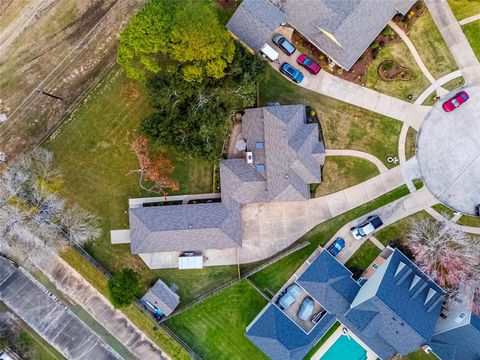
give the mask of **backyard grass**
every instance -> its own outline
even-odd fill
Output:
[[[458,221],[457,222],[458,224],[466,226],[479,227],[480,227],[480,217],[476,216],[468,215],[462,215]]]
[[[416,152],[416,144],[417,132],[414,128],[410,127],[409,128],[407,134],[405,146],[406,158],[407,160],[415,156]]]
[[[367,160],[360,158],[344,156],[327,156],[322,171],[322,181],[315,191],[315,197],[318,197],[336,192],[360,183],[369,179],[379,174],[378,168],[374,164]]]
[[[128,80],[116,65],[101,83],[74,112],[44,146],[54,152],[55,164],[63,173],[63,193],[66,198],[97,214],[101,220],[102,236],[86,247],[87,251],[109,271],[113,273],[124,267],[128,267],[140,273],[143,292],[160,277],[169,284],[173,282],[178,285],[182,303],[187,302],[201,294],[236,276],[236,267],[211,267],[200,270],[182,271],[174,269],[151,271],[138,256],[131,255],[129,245],[110,245],[110,230],[128,228],[128,198],[151,196],[155,194],[142,192],[138,185],[138,174],[129,174],[129,170],[138,169],[138,163],[127,142],[127,136],[136,130],[140,121],[151,111],[145,89],[141,86]],[[203,193],[212,192],[213,164],[199,159],[193,159],[170,150],[168,154],[175,166],[174,178],[180,183],[181,188],[178,193]]]
[[[250,279],[255,285],[271,294],[275,294],[318,246],[324,246],[344,224],[368,213],[391,202],[409,194],[408,186],[404,185],[367,203],[322,223],[318,225],[300,239],[310,242],[309,246],[298,251],[267,267],[251,276]]]
[[[381,251],[372,241],[366,240],[360,247],[344,265],[355,275],[360,276],[363,271],[367,269],[370,264],[377,258]]]
[[[425,351],[419,349],[417,351],[401,357],[402,360],[438,360],[438,357],[436,356],[432,353],[427,354]]]
[[[321,347],[332,335],[338,328],[341,324],[339,322],[335,322],[332,326],[310,351],[307,354],[304,358],[304,360],[310,360],[312,357]]]
[[[447,0],[449,5],[458,21],[472,16],[480,13],[480,2],[477,0]]]
[[[407,233],[412,221],[423,219],[430,217],[430,215],[425,211],[421,211],[400,220],[382,229],[375,234],[375,236],[380,242],[386,246],[391,242],[395,242],[402,243],[406,240]]]
[[[120,310],[142,331],[146,334],[162,349],[173,358],[178,359],[188,359],[190,358],[186,351],[161,328],[147,315],[140,310],[136,305],[131,305]],[[69,249],[61,254],[61,257],[67,262],[89,282],[93,286],[103,295],[108,298],[107,279],[104,274],[97,269],[78,253],[76,250]],[[156,330],[152,329],[159,328]]]
[[[438,212],[443,215],[448,219],[450,219],[454,216],[455,212],[454,211],[443,204],[441,203],[439,203],[432,206],[432,208]]]
[[[422,15],[414,21],[409,30],[408,36],[414,45],[427,68],[435,79],[437,79],[449,73],[458,69],[458,67],[430,13],[426,7],[425,7]]]
[[[367,75],[366,86],[382,93],[396,97],[406,101],[413,102],[430,84],[426,77],[424,76],[404,42],[403,41],[386,46],[380,50],[378,56],[369,66],[367,70]],[[405,80],[385,81],[380,78],[377,71],[380,64],[387,60],[394,60],[397,64],[410,70],[412,76],[410,80]]]
[[[282,105],[289,104],[303,104],[308,105],[315,109],[320,120],[322,132],[326,148],[333,149],[351,149],[363,151],[374,155],[384,162],[388,168],[396,165],[386,163],[386,156],[398,156],[398,141],[402,123],[398,121],[335,99],[330,98],[300,87],[294,84],[277,72],[269,67],[259,85],[259,101],[261,107],[271,102],[278,102]]]
[[[473,22],[466,24],[462,26],[462,29],[472,48],[472,49],[479,60],[480,60],[480,20],[478,20]]]
[[[204,359],[228,360],[243,359],[267,359],[265,355],[252,343],[248,339],[245,335],[247,326],[268,302],[246,281],[242,281],[224,290],[193,307],[167,320],[166,324]]]

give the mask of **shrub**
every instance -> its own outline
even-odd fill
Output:
[[[372,58],[375,59],[376,59],[379,53],[379,49],[380,50],[377,46],[377,48],[372,49]]]
[[[380,45],[379,44],[377,41],[374,41],[370,46],[371,49],[375,49],[379,48]]]
[[[130,305],[135,299],[136,294],[139,292],[139,278],[137,273],[132,270],[128,268],[124,268],[115,274],[108,282],[108,289],[110,297],[112,304],[116,307],[124,307]]]
[[[391,37],[393,35],[393,31],[391,27],[390,26],[386,26],[384,30],[382,31],[382,35],[386,37]]]

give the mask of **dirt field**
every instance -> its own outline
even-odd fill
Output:
[[[0,114],[8,115],[8,120],[0,125],[0,152],[5,152],[10,158],[39,144],[110,67],[115,60],[115,53],[118,35],[129,19],[146,0],[0,0]]]

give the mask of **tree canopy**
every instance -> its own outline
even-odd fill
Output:
[[[151,0],[133,18],[121,34],[119,43],[117,60],[124,68],[128,76],[135,79],[145,81],[148,74],[154,74],[163,71],[170,73],[180,71],[183,75],[184,80],[191,82],[201,82],[208,78],[219,79],[223,77],[228,64],[232,62],[235,49],[233,41],[220,23],[210,3],[205,1],[193,0]]]
[[[136,294],[139,292],[139,279],[138,274],[134,271],[128,268],[124,268],[115,274],[108,282],[108,288],[110,296],[110,300],[115,307],[124,307],[130,305],[135,299]]]

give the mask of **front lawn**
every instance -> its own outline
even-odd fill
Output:
[[[167,320],[166,324],[204,359],[228,360],[241,359],[266,359],[266,357],[245,335],[247,325],[252,321],[268,302],[246,281],[242,281],[237,284],[224,290],[193,307]]]
[[[399,42],[386,46],[380,50],[378,56],[368,67],[367,75],[366,86],[382,93],[396,97],[406,101],[412,102],[431,84],[423,74],[414,59],[408,48],[403,41]],[[381,63],[387,60],[394,60],[397,64],[410,70],[411,76],[411,80],[397,80],[385,81],[380,78],[377,70]]]
[[[478,20],[473,22],[466,24],[462,26],[462,29],[472,48],[472,49],[479,60],[480,60],[480,20]]]
[[[480,2],[477,0],[447,0],[449,5],[458,21],[475,15],[480,13]]]
[[[298,251],[269,266],[253,275],[250,278],[259,288],[266,291],[271,294],[275,294],[285,283],[318,246],[324,246],[335,234],[343,225],[374,210],[394,201],[410,193],[407,186],[404,185],[396,189],[352,210],[328,220],[318,225],[300,239],[310,242],[309,246]]]
[[[480,217],[476,216],[468,215],[462,215],[458,221],[457,222],[458,224],[466,226],[479,227],[480,227]]]
[[[447,90],[452,91],[465,85],[465,80],[462,75],[459,77],[455,78],[444,84],[445,85],[441,86]]]
[[[344,265],[356,276],[360,276],[363,271],[367,269],[370,264],[377,258],[381,251],[372,241],[366,240],[360,247]]]
[[[402,123],[398,121],[367,110],[302,88],[292,83],[276,71],[269,67],[259,85],[260,105],[264,106],[272,102],[278,102],[282,105],[291,104],[303,104],[308,105],[315,109],[319,117],[326,148],[331,149],[351,149],[363,151],[374,155],[390,167],[395,165],[386,163],[385,158],[390,155],[398,157],[398,141]]]
[[[425,211],[420,211],[383,228],[374,235],[380,242],[386,246],[391,242],[402,243],[406,240],[406,236],[409,229],[412,221],[413,221],[430,217],[430,215]]]
[[[411,127],[409,127],[407,133],[407,135],[405,144],[405,148],[406,158],[407,160],[416,155],[416,145],[417,131]]]
[[[438,204],[433,205],[432,208],[441,214],[448,219],[450,219],[455,215],[455,211],[449,208],[443,204],[442,203],[438,203]]]
[[[424,6],[423,14],[415,20],[409,28],[408,36],[414,45],[425,65],[435,79],[437,79],[445,75],[458,69],[458,67],[430,13],[426,7]]]
[[[127,79],[119,67],[115,66],[101,83],[80,105],[44,146],[54,152],[56,166],[62,171],[64,180],[63,195],[70,201],[75,202],[97,214],[101,218],[102,236],[86,247],[87,251],[109,271],[113,273],[124,267],[129,267],[140,273],[143,292],[160,277],[169,284],[174,283],[178,285],[181,301],[186,302],[236,276],[235,266],[206,268],[199,271],[181,271],[172,269],[151,271],[138,256],[131,255],[129,245],[110,245],[110,230],[128,228],[128,198],[150,196],[155,195],[141,191],[138,185],[138,174],[129,174],[130,170],[137,169],[139,165],[127,142],[127,136],[135,131],[140,121],[151,111],[145,88]],[[168,154],[175,166],[174,178],[180,183],[180,193],[203,193],[212,192],[213,164],[199,159],[194,159],[169,149]]]
[[[378,168],[374,164],[367,160],[361,158],[345,156],[327,156],[322,171],[322,182],[315,190],[315,197],[318,197],[336,192],[360,183],[369,179],[379,174]]]

